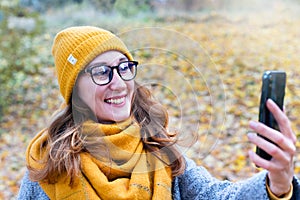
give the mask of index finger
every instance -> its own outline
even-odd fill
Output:
[[[268,99],[266,103],[267,103],[267,107],[273,115],[278,124],[279,128],[280,128],[280,132],[292,140],[293,143],[297,142],[296,141],[296,137],[292,130],[291,125],[291,124],[288,118],[284,113],[276,104],[272,99]]]

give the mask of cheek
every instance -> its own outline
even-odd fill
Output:
[[[84,103],[88,105],[91,109],[94,104],[95,100],[95,92],[96,88],[90,83],[90,81],[84,79],[80,79],[79,81],[78,79],[78,95]]]
[[[133,94],[135,89],[135,85],[134,81],[130,81],[129,83],[128,81],[127,87],[129,92],[132,97]]]

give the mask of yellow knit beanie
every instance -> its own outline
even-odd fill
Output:
[[[110,50],[114,50],[119,51],[125,55],[129,60],[133,60],[132,56],[125,45],[117,36],[106,30],[95,27],[87,26],[80,26],[76,27],[71,27],[63,30],[56,35],[53,45],[52,50],[52,54],[54,58],[55,65],[58,78],[58,82],[60,89],[60,91],[64,99],[66,104],[70,104],[70,99],[75,82],[76,79],[79,72],[96,57],[102,53]]]

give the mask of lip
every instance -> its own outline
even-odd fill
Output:
[[[104,102],[109,104],[112,105],[116,105],[120,106],[124,104],[126,100],[126,96],[128,95],[120,95],[122,96],[117,96],[111,97],[104,99]]]

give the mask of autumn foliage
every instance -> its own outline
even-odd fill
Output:
[[[247,157],[247,151],[255,148],[247,140],[246,134],[250,131],[248,124],[249,120],[257,120],[261,85],[261,76],[264,70],[284,70],[287,74],[287,83],[285,103],[285,110],[291,121],[295,132],[300,142],[300,118],[300,98],[300,43],[299,14],[297,6],[276,3],[267,11],[254,12],[248,9],[243,13],[235,11],[230,12],[212,10],[204,12],[170,14],[166,13],[160,13],[155,16],[142,16],[141,20],[134,17],[121,19],[117,16],[98,16],[96,12],[86,12],[87,19],[73,11],[78,8],[74,7],[54,12],[53,10],[43,15],[46,25],[46,30],[36,38],[32,39],[39,54],[35,58],[44,64],[39,68],[40,73],[31,75],[23,79],[22,87],[27,90],[22,97],[24,103],[9,105],[6,112],[1,121],[0,136],[0,199],[11,199],[17,194],[21,179],[25,171],[25,149],[30,140],[37,132],[48,124],[52,114],[59,106],[62,100],[59,94],[51,53],[52,40],[56,32],[66,26],[87,24],[100,26],[108,29],[119,35],[132,51],[135,58],[140,64],[138,70],[137,81],[151,89],[158,100],[169,109],[170,121],[170,131],[178,131],[183,144],[182,150],[187,156],[192,158],[200,165],[204,166],[217,178],[236,181],[249,177],[258,171]],[[295,158],[295,175],[300,176],[300,156],[298,152]],[[184,147],[196,139],[195,145],[190,148]],[[68,21],[65,17],[66,12],[73,21]],[[58,25],[58,19],[62,19]]]

